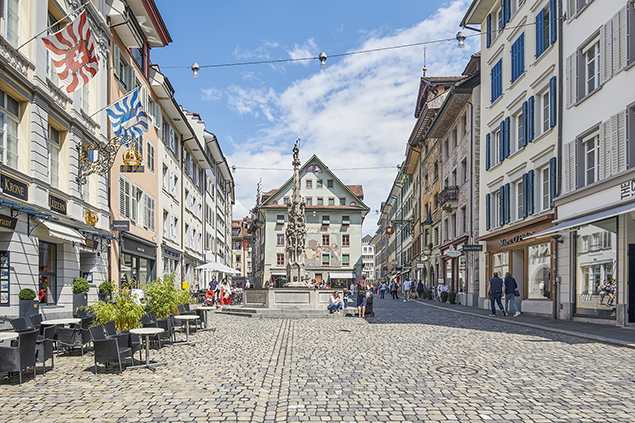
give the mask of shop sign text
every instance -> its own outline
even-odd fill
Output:
[[[61,214],[66,215],[67,213],[67,202],[64,200],[58,197],[49,194],[49,206],[50,210],[57,212]]]
[[[524,238],[529,236],[533,234],[535,232],[526,232],[528,233],[518,235],[508,239],[501,239],[499,242],[499,246],[503,246],[523,241]]]
[[[9,195],[22,200],[28,200],[28,188],[26,184],[3,174],[2,173],[0,182],[2,187],[2,192],[7,195]]]
[[[10,229],[14,231],[17,223],[17,218],[15,218],[3,215],[0,215],[0,227]]]

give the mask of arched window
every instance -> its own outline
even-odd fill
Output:
[[[309,165],[306,170],[306,173],[322,173],[322,170],[319,165],[313,164],[314,165]]]
[[[278,205],[278,202],[277,201],[273,201],[272,205],[273,204],[274,205]]]

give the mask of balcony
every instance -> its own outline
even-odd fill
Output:
[[[447,187],[439,193],[439,206],[448,212],[451,212],[457,209],[458,206],[459,188],[458,186],[450,186]]]

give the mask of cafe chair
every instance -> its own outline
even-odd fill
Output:
[[[172,344],[174,335],[174,326],[172,318],[163,318],[157,320],[157,327],[164,329],[164,331],[156,335],[159,347],[160,349],[162,346],[162,339],[164,342]]]
[[[18,372],[19,376],[19,383],[22,384],[22,371],[29,367],[33,367],[34,377],[36,376],[36,341],[38,333],[36,330],[19,332],[18,343],[17,347],[0,347],[0,373],[11,372]]]
[[[29,317],[32,325],[35,329],[40,330],[41,326],[41,323],[43,319],[42,315],[38,313],[30,316]],[[41,330],[40,333],[42,334]]]
[[[43,364],[43,371],[47,370],[46,369],[46,360],[51,359],[52,364],[52,368],[54,368],[54,345],[57,341],[54,339],[56,331],[56,327],[54,326],[46,326],[43,330],[43,337],[41,340],[37,340],[36,345],[36,361]]]
[[[89,335],[87,340],[87,331],[78,326],[70,328],[58,327],[57,330],[57,342],[58,356],[62,349],[64,349],[71,351],[75,348],[81,348],[81,354],[83,357],[84,351],[84,346],[90,342]]]
[[[115,325],[114,321],[110,320],[112,321],[108,321],[103,324],[104,332],[105,330],[106,335],[113,335],[117,334],[116,326]]]
[[[28,324],[26,318],[24,317],[18,317],[20,318],[13,319],[10,321],[12,326],[13,326],[14,331],[18,332],[22,332],[29,331],[33,330],[34,328]]]
[[[89,328],[94,348],[94,373],[97,373],[97,364],[100,363],[107,364],[117,362],[119,365],[120,373],[123,373],[122,361],[125,357],[130,356],[134,366],[134,359],[132,356],[132,348],[125,346],[120,346],[118,341],[119,335],[115,335],[114,337],[106,337],[104,330],[102,325],[97,325]]]

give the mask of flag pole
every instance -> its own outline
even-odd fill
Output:
[[[91,118],[100,112],[109,107],[113,105],[122,99],[135,91],[138,91],[141,87],[141,85],[133,89],[125,93],[125,94],[118,98],[114,101],[98,110],[96,112],[89,116]]]
[[[54,23],[46,28],[42,31],[31,38],[25,42],[16,49],[16,51],[18,51],[23,47],[46,32],[53,27],[67,18],[72,14],[76,12],[80,12],[81,10],[85,8],[88,3],[85,3],[81,5],[81,6],[74,10],[70,12]]]

